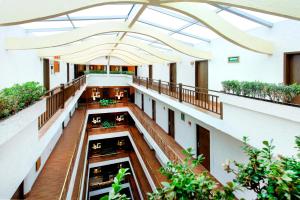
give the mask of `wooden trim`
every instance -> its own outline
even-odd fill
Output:
[[[50,66],[49,59],[43,59],[43,83],[46,90],[49,90],[50,88]]]
[[[70,64],[68,62],[67,65],[67,82],[71,81],[70,80],[70,70],[69,67],[70,69]]]
[[[36,162],[36,166],[35,164],[36,168],[36,172],[38,172],[41,166],[41,157],[39,157]]]

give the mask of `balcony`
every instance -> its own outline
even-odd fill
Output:
[[[223,118],[223,112],[222,103],[220,103],[219,96],[217,95],[218,91],[209,90],[186,85],[180,83],[178,84],[152,79],[141,77],[133,77],[133,83],[137,84],[137,85],[146,87],[147,89],[151,89],[158,92],[159,94],[163,94],[176,99],[180,102],[188,104],[194,106],[198,109],[202,110],[207,111],[221,119]]]

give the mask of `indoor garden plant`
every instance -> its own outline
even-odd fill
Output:
[[[128,170],[130,169],[126,168],[120,168],[118,172],[118,173],[114,179],[114,183],[112,185],[112,190],[108,193],[110,194],[103,197],[99,199],[102,200],[129,200],[129,198],[124,194],[122,194],[120,193],[122,189],[122,185],[121,185],[123,180],[124,180],[127,175],[129,175]]]
[[[41,98],[45,93],[45,88],[38,83],[36,82],[27,82],[23,84],[16,84],[11,87],[7,88],[4,89],[0,91],[0,119],[2,119],[6,118],[31,105],[35,102],[40,100]]]
[[[280,84],[264,83],[257,81],[242,81],[232,80],[228,80],[222,82],[223,89],[225,93],[233,94],[238,95],[254,98],[265,99],[267,100],[280,102],[287,103],[291,103],[296,96],[300,95],[300,85],[295,83],[296,84],[288,85]]]

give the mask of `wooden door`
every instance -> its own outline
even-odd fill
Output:
[[[173,139],[175,136],[175,114],[173,110],[169,109],[168,110],[168,133]]]
[[[170,91],[174,92],[175,90],[176,92],[177,75],[176,67],[176,63],[172,63],[170,64],[169,73],[169,82],[173,84],[171,85],[170,86]]]
[[[135,75],[137,78],[138,74],[138,66],[135,66]]]
[[[197,143],[197,156],[201,154],[205,157],[205,159],[202,164],[209,172],[210,170],[210,134],[209,130],[206,129],[198,125],[196,125]]]
[[[195,64],[195,85],[197,93],[196,94],[196,99],[199,99],[200,95],[199,92],[203,92],[206,93],[208,88],[208,61],[196,61]],[[199,88],[201,89],[198,89]],[[202,90],[203,89],[205,90]]]
[[[153,79],[153,66],[151,65],[149,65],[149,78],[150,80]]]
[[[144,110],[144,94],[141,94],[141,105],[143,112]]]
[[[69,66],[70,68],[69,63],[67,63],[67,84],[70,80],[70,73],[69,75],[70,71],[69,68]]]
[[[43,59],[43,80],[45,89],[48,90],[50,89],[50,66],[49,59]]]
[[[152,118],[155,122],[156,120],[156,101],[152,99]]]
[[[294,53],[286,53],[285,56],[285,65],[284,69],[285,69],[284,73],[285,75],[284,80],[285,84],[289,85],[295,83],[296,83],[300,84],[300,52],[296,52]],[[293,103],[300,104],[300,96],[297,96],[293,101]]]

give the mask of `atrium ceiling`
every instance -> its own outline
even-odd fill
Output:
[[[18,49],[38,49],[40,57],[49,57],[60,56],[61,60],[77,63],[86,63],[98,57],[115,56],[133,65],[160,63],[176,61],[180,60],[182,53],[200,59],[211,59],[212,55],[207,50],[211,41],[217,38],[222,37],[242,47],[264,54],[272,54],[273,48],[269,41],[251,35],[245,32],[249,30],[261,27],[272,28],[273,23],[286,20],[283,16],[299,20],[299,16],[289,15],[280,13],[280,8],[278,13],[266,14],[271,13],[269,8],[264,12],[257,12],[265,9],[243,9],[244,5],[231,6],[226,3],[215,3],[220,1],[200,1],[196,3],[187,2],[169,3],[162,3],[167,1],[155,1],[160,3],[138,4],[134,1],[125,1],[110,1],[115,4],[96,5],[89,8],[79,7],[77,11],[65,9],[63,15],[56,13],[57,17],[47,16],[47,10],[44,16],[33,17],[29,20],[20,20],[0,19],[0,25],[9,25],[20,24],[31,37],[25,38],[9,38],[7,42],[7,49],[13,50]],[[0,11],[6,8],[2,6],[10,5],[14,0],[5,0],[0,3]],[[34,2],[37,0],[31,0],[26,3]],[[56,0],[52,2],[55,8]],[[274,10],[279,9],[275,6]]]

